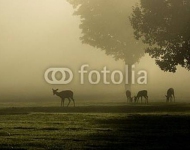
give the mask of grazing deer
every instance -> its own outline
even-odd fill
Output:
[[[132,102],[131,92],[128,90],[126,92],[127,102]]]
[[[64,101],[66,97],[69,101],[68,105],[66,106],[69,106],[71,100],[71,98],[74,104],[75,107],[75,102],[73,98],[73,92],[71,90],[67,90],[59,92],[58,91],[57,93],[58,89],[54,90],[55,89],[51,89],[53,90],[53,95],[56,95],[61,98],[61,106],[64,106]]]
[[[146,98],[145,99],[145,103],[148,103],[148,99],[147,90],[141,90],[143,91],[139,91],[137,95],[137,96],[134,97],[134,101],[137,102],[138,102],[139,98],[141,98],[141,104],[142,102],[142,97]]]
[[[166,97],[166,102],[172,102],[172,98],[174,98],[174,103],[175,101],[174,89],[173,88],[169,88],[167,91],[167,95],[165,95]]]

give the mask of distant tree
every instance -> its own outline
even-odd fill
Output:
[[[134,29],[134,35],[137,40],[141,39],[145,43],[150,45],[145,51],[153,58],[155,58],[156,63],[163,71],[176,72],[176,66],[180,65],[190,71],[190,0],[140,0],[140,6],[139,4],[133,7],[133,12],[130,17],[130,21]]]
[[[83,43],[88,44],[94,47],[105,51],[106,54],[113,56],[116,60],[120,59],[124,61],[129,66],[129,72],[128,76],[129,78],[129,82],[128,89],[130,89],[131,77],[131,65],[138,61],[144,54],[144,51],[141,44],[135,40],[133,34],[131,24],[130,26],[129,16],[131,12],[131,5],[129,8],[129,3],[133,1],[125,0],[70,0],[66,0],[71,4],[72,4],[75,9],[74,15],[79,15],[81,19],[80,29],[82,29],[82,35],[80,38]]]

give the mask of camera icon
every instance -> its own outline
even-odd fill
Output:
[[[73,78],[73,72],[68,68],[49,68],[45,71],[44,76],[44,77],[47,83],[52,84],[67,84],[71,82]],[[61,73],[61,78],[59,79],[56,78],[56,74],[58,73]]]

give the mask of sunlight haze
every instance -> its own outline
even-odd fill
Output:
[[[105,52],[95,48],[86,44],[82,44],[80,40],[81,32],[79,28],[80,20],[79,16],[73,16],[74,8],[65,0],[0,0],[0,66],[1,70],[0,77],[0,101],[10,100],[13,101],[17,99],[23,100],[38,99],[45,98],[54,100],[58,99],[52,95],[52,88],[58,88],[61,90],[70,89],[74,91],[76,99],[90,99],[91,95],[93,100],[95,95],[103,99],[109,99],[116,102],[118,100],[125,101],[125,93],[124,84],[116,85],[112,84],[108,85],[104,85],[101,83],[97,85],[90,85],[88,82],[81,86],[78,71],[83,64],[89,64],[88,71],[95,69],[101,71],[105,65],[111,70],[117,69],[123,71],[124,67],[124,62],[120,60],[117,61],[111,56],[106,55]],[[189,93],[190,85],[190,73],[179,66],[176,73],[167,73],[162,71],[159,67],[155,65],[155,61],[146,54],[139,62],[135,64],[135,71],[142,70],[146,70],[148,74],[148,85],[132,85],[133,92],[132,95],[136,95],[139,90],[143,89],[147,89],[149,93],[149,98],[159,99],[157,100],[165,101],[165,95],[168,88],[173,87],[175,90],[176,99],[181,100],[186,100],[190,97]],[[69,67],[74,73],[74,79],[69,85],[49,85],[44,79],[44,71],[51,67]],[[135,1],[131,0],[129,2],[129,8],[135,5]],[[128,26],[129,27],[133,33],[132,27]]]

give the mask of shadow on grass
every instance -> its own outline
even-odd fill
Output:
[[[190,137],[190,116],[164,115],[129,115],[131,116],[120,118],[116,118],[105,120],[101,119],[97,120],[94,120],[94,123],[98,124],[100,128],[107,129],[111,130],[101,130],[94,134],[90,134],[87,138],[90,142],[86,145],[86,149],[147,149],[174,149],[172,148],[179,149],[190,149],[190,145],[189,141]]]

